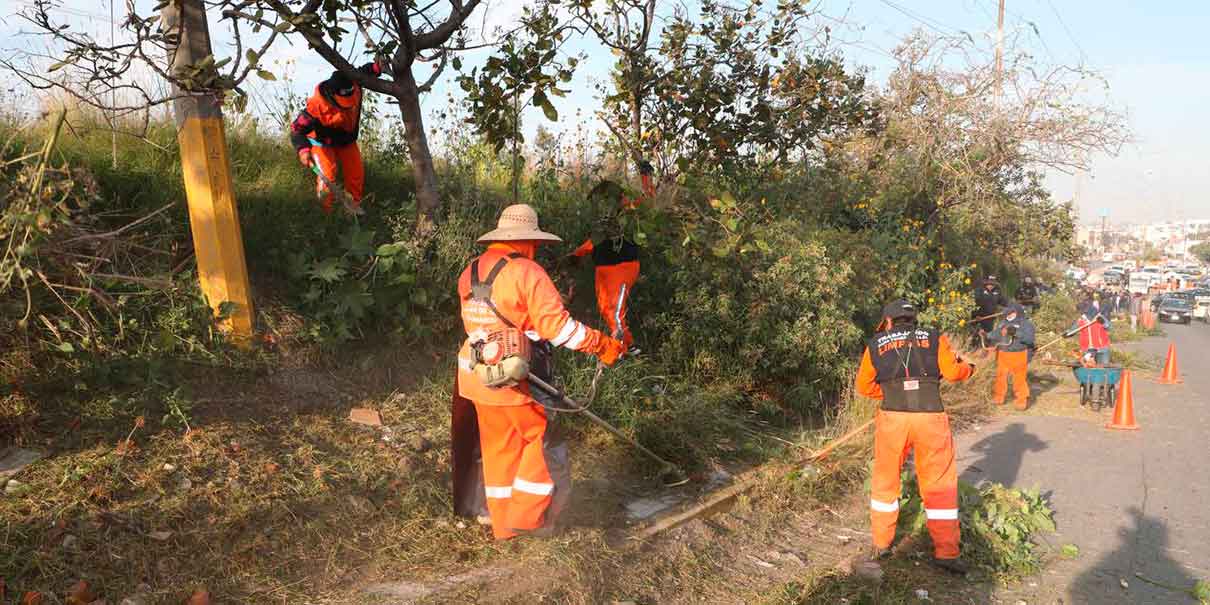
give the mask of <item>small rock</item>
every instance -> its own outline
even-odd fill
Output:
[[[188,491],[192,489],[193,485],[192,481],[188,478],[182,478],[177,486],[178,491]]]
[[[926,601],[930,600],[928,591],[924,589],[916,589],[915,594],[916,598],[920,600]]]
[[[62,544],[63,548],[68,549],[73,549],[78,543],[78,538],[71,534],[65,534],[62,539]]]
[[[458,521],[455,525],[457,529],[466,529],[467,526],[465,522],[461,521]]]
[[[1017,600],[1014,605],[1028,605],[1026,601],[1022,600]]]
[[[170,463],[166,463],[162,466],[162,470],[166,472],[171,473],[175,471],[177,467]]]
[[[872,583],[881,583],[884,573],[881,567],[878,563],[870,561],[864,561],[853,564],[852,570],[855,576],[862,580]]]
[[[173,532],[167,531],[156,531],[148,534],[151,539],[162,542],[166,541],[171,538]]]
[[[412,437],[409,441],[408,446],[417,453],[423,453],[428,451],[432,446],[431,441],[423,435],[418,434]]]
[[[1120,585],[1123,589],[1127,589],[1129,588],[1129,584],[1124,578],[1120,578],[1119,581]]]
[[[18,448],[7,449],[9,450],[0,449],[0,481],[10,478],[23,471],[26,467],[42,458],[42,454],[36,451]]]
[[[27,485],[14,479],[10,479],[5,486],[4,491],[5,494],[11,496],[19,496],[24,494],[30,490]]]
[[[811,464],[806,464],[799,470],[800,477],[807,480],[818,478],[823,473],[818,466]]]

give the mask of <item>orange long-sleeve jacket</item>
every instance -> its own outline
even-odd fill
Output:
[[[492,243],[478,260],[480,279],[486,279],[493,266],[501,259],[517,253],[523,255],[509,260],[492,285],[491,299],[498,312],[533,341],[545,340],[554,345],[582,352],[596,353],[601,349],[604,336],[598,331],[573,319],[564,306],[560,294],[545,270],[533,260],[533,244],[524,242]],[[458,385],[461,396],[480,404],[504,406],[523,405],[532,402],[527,381],[512,387],[494,388],[485,387],[473,372],[474,358],[470,343],[491,332],[509,328],[489,306],[471,298],[471,269],[469,265],[460,276],[458,290],[462,304],[462,317],[468,337],[458,355],[459,374]]]
[[[960,382],[969,378],[973,373],[973,367],[959,360],[948,339],[945,335],[941,335],[938,339],[937,361],[942,377],[949,382]],[[855,381],[855,388],[860,395],[873,399],[882,400],[884,396],[882,389],[877,380],[877,373],[872,361],[868,345],[864,352]]]

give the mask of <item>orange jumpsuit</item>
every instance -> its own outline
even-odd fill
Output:
[[[484,339],[488,333],[515,327],[533,340],[545,340],[556,346],[601,355],[609,345],[610,339],[570,317],[557,290],[544,269],[532,260],[535,244],[528,242],[498,242],[493,244],[461,274],[458,284],[464,327],[468,336],[459,353],[457,386],[460,395],[474,402],[478,420],[487,504],[496,538],[505,539],[516,535],[517,530],[532,530],[543,526],[554,487],[543,453],[543,444],[547,423],[546,410],[531,397],[529,385],[525,382],[509,387],[489,388],[473,373],[474,359],[471,342]],[[483,281],[492,281],[490,299],[495,308],[471,296],[472,271]],[[497,272],[494,282],[487,276]],[[496,267],[502,260],[506,262],[496,271]]]
[[[871,482],[871,529],[874,546],[889,549],[894,539],[898,516],[901,483],[900,472],[909,450],[914,452],[917,478],[937,559],[958,558],[960,534],[954,446],[948,418],[940,402],[939,385],[941,378],[956,383],[972,376],[973,366],[959,361],[946,338],[935,331],[909,325],[893,327],[870,340],[861,362],[855,385],[858,394],[882,401],[875,423],[874,467]]]
[[[610,335],[616,335],[620,327],[622,334],[622,342],[628,349],[633,343],[633,336],[626,321],[629,300],[632,296],[634,285],[639,276],[640,266],[638,259],[638,246],[628,240],[618,238],[597,246],[590,238],[572,253],[578,257],[592,255],[595,267],[595,289],[598,307]],[[622,305],[619,310],[619,299]]]
[[[364,167],[357,142],[363,91],[357,84],[350,84],[352,93],[346,96],[338,95],[328,80],[317,86],[307,102],[306,107],[291,124],[291,140],[298,153],[309,152],[324,178],[336,184],[338,170],[343,178],[343,184],[354,208],[360,207],[364,191]],[[316,177],[317,192],[322,198],[323,212],[331,212],[334,199],[323,178]],[[380,70],[371,62],[358,70],[376,76]]]

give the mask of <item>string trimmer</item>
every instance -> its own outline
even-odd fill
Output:
[[[341,203],[346,212],[354,216],[360,216],[364,215],[364,210],[359,207],[352,204],[352,198],[343,187],[333,182],[324,175],[321,169],[313,162],[310,165],[312,172],[317,175],[331,194],[335,196]],[[317,192],[317,196],[322,200],[323,192]]]
[[[667,488],[683,485],[689,482],[689,477],[675,464],[661,457],[589,410],[588,408],[595,399],[597,391],[597,385],[605,367],[604,363],[598,362],[597,369],[591,385],[589,398],[585,404],[581,405],[562,392],[543,380],[531,374],[528,379],[530,383],[548,394],[561,400],[567,408],[548,408],[558,412],[582,414],[591,421],[619,439],[629,444],[661,465],[661,480]],[[620,339],[623,333],[621,322],[621,314],[627,291],[626,287],[623,283],[614,313],[615,325],[614,337]]]

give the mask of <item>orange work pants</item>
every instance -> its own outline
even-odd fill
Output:
[[[614,319],[620,317],[623,343],[628,349],[633,342],[633,337],[629,329],[626,317],[634,285],[639,275],[640,265],[638,261],[630,261],[614,265],[597,266],[595,270],[595,287],[599,311],[602,315],[610,336],[615,336],[619,328]],[[623,285],[626,290],[625,297],[620,296]],[[616,308],[621,297],[621,309]]]
[[[355,142],[347,145],[333,146],[312,146],[312,155],[324,177],[333,183],[337,183],[337,169],[343,178],[343,185],[351,199],[352,207],[359,208],[364,190],[364,169],[358,144]],[[317,191],[322,197],[322,205],[324,212],[331,213],[335,195],[328,190],[323,180],[317,177]]]
[[[874,467],[871,482],[871,527],[874,546],[889,549],[894,539],[898,517],[902,467],[909,450],[914,451],[917,480],[926,513],[928,530],[932,538],[936,559],[958,558],[960,536],[955,452],[947,413],[896,412],[879,410],[875,424]]]
[[[516,530],[530,530],[542,527],[547,509],[551,502],[554,485],[548,470],[543,450],[543,442],[547,425],[546,410],[536,403],[514,406],[484,405],[476,402],[487,507],[491,516],[494,536],[498,539],[507,539],[516,535]]]
[[[1018,410],[1027,410],[1030,391],[1027,379],[1028,361],[1028,351],[1010,352],[998,351],[996,361],[996,374],[993,392],[993,398],[997,406],[1005,403],[1008,392],[1009,377],[1013,380],[1014,404]]]

